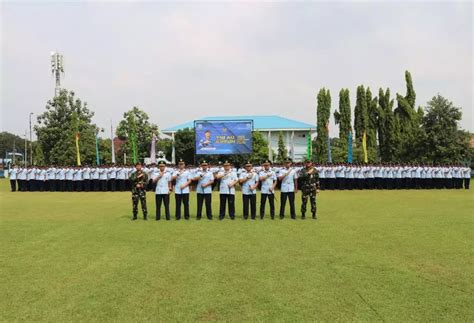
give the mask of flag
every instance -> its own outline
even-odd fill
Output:
[[[309,131],[307,135],[307,159],[311,160],[312,156],[312,144],[311,135],[311,131]]]
[[[291,145],[290,150],[291,148],[291,153],[290,155],[292,160],[294,161],[295,156],[294,145],[294,131],[292,131],[291,138]]]
[[[111,152],[111,156],[112,162],[114,165],[116,161],[115,160],[115,156],[114,141],[112,121],[111,119],[111,150],[112,148]]]
[[[273,161],[273,154],[271,142],[271,131],[268,131],[268,137],[267,135],[268,141],[268,159],[271,161]]]
[[[152,138],[150,153],[151,164],[152,163],[156,163],[156,145],[157,137],[155,133],[153,133]]]
[[[80,134],[78,131],[75,136],[76,148],[77,165],[77,166],[81,166],[80,152],[79,145]]]
[[[353,159],[352,146],[352,132],[350,131],[348,135],[348,154],[347,161],[348,163],[352,163]]]
[[[331,163],[332,163],[332,160],[331,145],[329,133],[329,122],[327,122],[326,126],[327,134],[327,138],[328,154],[328,162]]]
[[[367,147],[366,140],[366,131],[364,130],[362,142],[362,144],[364,155],[364,162],[367,163],[368,163]]]

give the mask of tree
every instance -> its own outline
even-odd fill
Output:
[[[24,138],[8,132],[0,132],[0,158],[4,158],[6,155],[6,153],[15,153],[24,154],[24,150],[25,142]],[[18,161],[24,159],[17,155],[15,158],[15,162],[18,163]],[[7,158],[13,158],[13,156],[7,156]],[[27,144],[29,148],[29,146],[29,140]],[[28,148],[28,154],[29,150]]]
[[[385,162],[391,162],[395,161],[396,150],[397,146],[396,137],[396,132],[395,117],[393,111],[394,100],[390,98],[390,91],[388,87],[384,94],[383,88],[380,88],[379,91],[378,131],[380,156],[381,160]]]
[[[422,140],[418,141],[418,145],[421,147],[420,154],[427,161],[435,163],[447,163],[462,162],[468,160],[473,152],[470,150],[468,140],[469,136],[466,132],[458,130],[458,124],[462,117],[462,113],[460,108],[454,106],[452,102],[438,94],[431,99],[425,109],[426,113],[422,120],[422,126],[426,135]]]
[[[121,140],[127,140],[122,146],[122,150],[127,153],[128,156],[132,156],[132,144],[130,139],[130,135],[133,130],[136,131],[137,151],[137,155],[138,159],[149,157],[153,132],[158,133],[158,126],[149,122],[149,117],[147,113],[137,107],[134,107],[123,114],[123,118],[120,122],[116,130],[116,133]]]
[[[330,116],[331,98],[329,89],[322,88],[319,92],[317,98],[317,126],[316,149],[316,155],[315,157],[318,162],[322,162],[327,160],[328,150],[328,146],[327,144],[329,135],[328,130],[328,124]]]
[[[368,126],[367,102],[366,97],[366,92],[363,85],[359,85],[357,89],[356,103],[354,111],[354,124],[355,136],[356,142],[360,145],[362,141],[364,131],[366,131]]]
[[[281,163],[288,158],[288,152],[285,145],[283,138],[283,132],[281,131],[279,132],[278,147],[277,162]]]
[[[184,128],[186,129],[178,130],[175,134],[175,152],[177,160],[182,159],[188,164],[194,164],[195,144],[195,134],[194,129],[188,128]]]
[[[80,151],[82,163],[91,163],[95,158],[95,132],[96,126],[90,122],[94,113],[87,108],[87,103],[83,103],[79,98],[75,98],[74,92],[65,90],[61,90],[59,95],[48,101],[46,107],[46,111],[37,117],[38,124],[34,127],[38,140],[39,148],[43,153],[45,164],[76,165],[76,153],[75,136],[78,131],[80,135]]]
[[[338,146],[347,153],[349,133],[352,131],[351,120],[351,111],[350,102],[349,89],[341,89],[339,95],[339,111],[334,112],[335,123],[339,125],[339,137]]]
[[[268,144],[262,133],[257,131],[253,131],[252,133],[252,137],[253,149],[251,156],[251,160],[258,163],[263,161],[267,159],[269,150],[268,149]]]
[[[376,136],[377,132],[378,114],[378,101],[377,97],[372,98],[372,94],[369,87],[368,87],[366,91],[367,109],[367,147],[370,148],[377,148],[377,140]]]
[[[405,71],[406,89],[406,95],[404,96],[397,93],[397,107],[394,111],[396,122],[398,146],[397,151],[398,159],[402,161],[408,161],[414,159],[414,145],[417,135],[419,135],[420,115],[415,109],[416,95],[414,89],[411,75],[409,71]]]

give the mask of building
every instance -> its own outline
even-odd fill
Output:
[[[254,131],[261,132],[269,144],[269,160],[275,160],[278,149],[278,145],[279,133],[282,132],[285,145],[290,157],[295,161],[300,161],[307,156],[308,150],[308,141],[316,135],[316,127],[315,125],[274,115],[269,116],[226,116],[204,117],[197,120],[253,120]],[[194,120],[172,127],[164,129],[161,132],[174,138],[174,134],[179,130],[194,127]],[[173,163],[175,157],[173,152]]]

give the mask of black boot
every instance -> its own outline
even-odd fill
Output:
[[[302,212],[301,219],[305,219],[305,214],[303,213]]]
[[[312,216],[313,219],[317,219],[316,214],[317,213],[313,213]]]
[[[132,221],[137,220],[137,215],[133,215],[132,220],[134,220]]]

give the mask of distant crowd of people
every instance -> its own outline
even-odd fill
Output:
[[[471,168],[459,164],[439,165],[400,164],[314,164],[318,172],[321,190],[383,189],[469,189],[471,174]],[[36,192],[48,191],[52,192],[127,191],[131,190],[129,178],[135,171],[135,167],[131,165],[71,166],[52,166],[12,167],[9,172],[11,191]],[[159,174],[159,169],[155,163],[143,167],[143,171],[150,179],[146,190],[154,190],[155,186],[151,179]],[[222,163],[208,167],[210,172],[217,173],[223,170]],[[284,165],[274,164],[269,168],[277,174],[284,169]],[[201,166],[185,166],[191,174],[197,173],[201,170]],[[166,171],[172,174],[178,171],[178,167],[173,165],[167,165]],[[232,167],[232,171],[239,175],[244,171],[244,167]],[[297,172],[303,168],[303,164],[295,164],[291,167]],[[254,171],[258,173],[263,170],[263,165],[253,166]],[[213,188],[219,185],[215,183]]]

